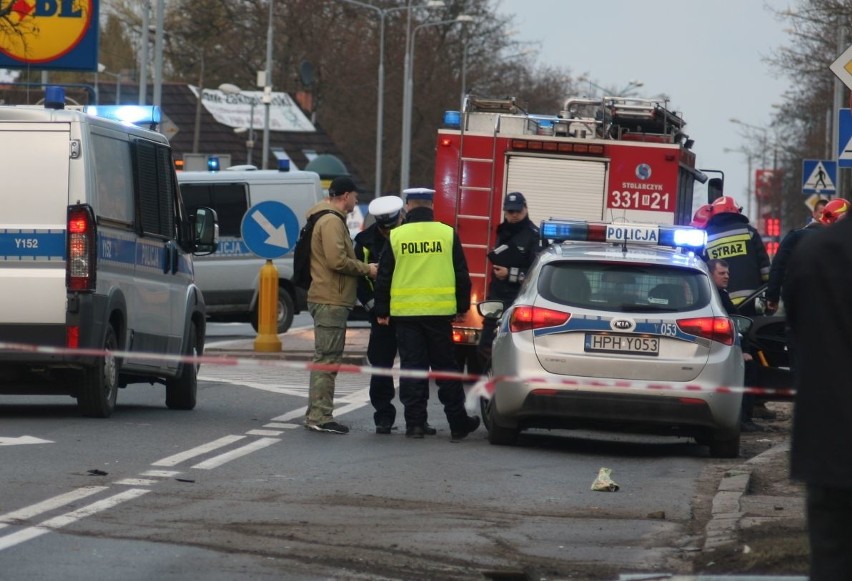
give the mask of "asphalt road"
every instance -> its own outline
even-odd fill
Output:
[[[336,417],[353,428],[349,436],[310,433],[301,427],[307,393],[307,373],[270,364],[202,367],[197,410],[185,412],[166,410],[162,386],[134,385],[120,392],[118,409],[108,421],[79,417],[72,398],[0,396],[0,435],[9,445],[0,446],[0,578],[127,579],[472,579],[508,574],[519,578],[566,577],[614,580],[620,571],[686,571],[700,540],[692,534],[692,506],[701,476],[710,461],[706,449],[686,440],[570,432],[524,435],[520,447],[489,446],[483,427],[463,442],[450,443],[449,429],[434,392],[430,401],[430,422],[439,429],[437,437],[409,440],[398,430],[388,437],[374,434],[365,375],[339,375]],[[618,492],[594,492],[589,489],[601,467],[611,468]],[[213,324],[207,341],[238,336],[245,331]],[[46,442],[10,445],[23,435]]]

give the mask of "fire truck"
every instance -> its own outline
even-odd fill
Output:
[[[683,131],[686,122],[663,101],[617,97],[567,99],[559,115],[529,114],[513,99],[489,99],[467,96],[462,111],[448,111],[438,132],[435,171],[435,218],[456,228],[463,245],[472,281],[472,307],[462,321],[454,323],[453,337],[459,361],[471,374],[483,371],[477,363],[476,350],[482,324],[474,305],[484,300],[491,272],[486,254],[495,246],[496,228],[503,219],[502,202],[506,193],[517,191],[524,193],[532,221],[563,218],[669,224],[688,224],[692,218],[694,182],[707,182],[707,175],[696,169],[693,142]]]

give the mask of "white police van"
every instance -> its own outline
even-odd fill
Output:
[[[306,292],[292,285],[292,255],[299,232],[305,221],[307,211],[324,197],[319,176],[315,172],[291,171],[283,166],[278,170],[258,170],[253,166],[236,166],[219,172],[214,164],[211,171],[186,171],[177,173],[183,199],[191,212],[194,208],[206,206],[215,210],[219,218],[220,245],[216,254],[196,260],[196,279],[205,296],[208,316],[213,320],[250,321],[257,331],[259,272],[265,261],[251,252],[243,239],[241,228],[243,218],[249,208],[261,202],[277,201],[283,204],[285,210],[283,256],[273,261],[278,271],[279,282],[277,332],[284,333],[291,327],[294,314],[306,309]]]
[[[64,93],[60,87],[48,87],[44,107],[0,106],[0,173],[3,177],[4,208],[0,220],[0,340],[8,345],[0,348],[0,394],[67,394],[75,397],[84,416],[107,417],[114,411],[117,389],[136,382],[165,383],[167,407],[192,410],[196,403],[196,364],[154,358],[150,354],[202,354],[205,334],[205,307],[201,292],[194,283],[192,253],[212,253],[216,246],[216,216],[210,208],[200,208],[190,216],[180,199],[171,151],[165,137],[157,132],[98,116],[99,112],[64,109]],[[143,121],[138,107],[110,109],[111,115]],[[10,343],[32,344],[50,349],[15,349]],[[113,355],[116,350],[130,353],[125,358]],[[159,111],[147,106],[146,115]]]

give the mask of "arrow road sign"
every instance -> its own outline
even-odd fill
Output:
[[[19,437],[0,437],[0,446],[22,445],[31,444],[35,444],[54,443],[53,441],[45,440],[30,436],[21,436]]]
[[[803,161],[802,181],[803,179],[802,191],[804,195],[813,194],[822,194],[828,196],[836,194],[837,163],[832,160],[811,160],[807,159]]]
[[[298,237],[299,229],[298,219],[293,211],[286,205],[277,201],[264,201],[251,207],[242,218],[241,231],[244,242],[250,251],[262,258],[273,259],[283,256],[291,251]]]

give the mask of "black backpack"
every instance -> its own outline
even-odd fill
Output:
[[[295,286],[306,290],[310,287],[312,279],[311,272],[311,249],[313,230],[316,223],[321,216],[331,213],[336,214],[346,225],[345,218],[335,211],[330,209],[326,209],[315,213],[308,218],[306,223],[300,231],[293,253],[293,273],[291,280]]]

